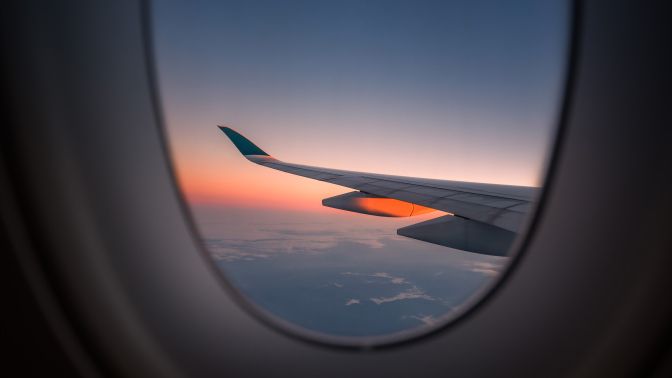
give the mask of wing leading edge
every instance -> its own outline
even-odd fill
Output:
[[[408,216],[425,213],[434,209],[454,214],[457,218],[449,215],[399,229],[398,234],[433,243],[473,252],[497,255],[504,255],[520,228],[526,214],[531,208],[539,188],[416,178],[322,168],[284,162],[276,159],[239,133],[229,127],[217,126],[228,136],[244,157],[252,162],[269,168],[346,187],[359,191],[323,200],[323,205],[367,214],[387,216]],[[476,247],[484,239],[498,240],[496,249]],[[391,215],[380,208],[400,208]],[[413,206],[407,209],[402,208],[404,203]]]

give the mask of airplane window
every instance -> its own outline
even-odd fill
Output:
[[[169,143],[179,184],[209,258],[244,305],[272,325],[303,338],[346,345],[373,345],[401,341],[442,328],[468,311],[494,286],[517,253],[516,247],[543,183],[546,158],[554,135],[564,83],[569,27],[569,2],[557,1],[345,1],[330,2],[312,1],[247,1],[243,2],[167,1],[153,2],[153,32],[159,82]]]

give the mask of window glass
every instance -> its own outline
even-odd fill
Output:
[[[568,2],[558,1],[354,1],[159,1],[152,3],[155,52],[166,126],[178,180],[210,258],[235,290],[273,322],[292,325],[293,330],[306,330],[305,337],[344,338],[355,344],[399,340],[436,329],[459,316],[491,287],[517,252],[509,249],[522,230],[543,181],[546,158],[556,125],[564,81],[569,23]],[[237,132],[258,146],[257,158],[265,153],[282,162],[358,172],[368,174],[310,173],[295,166],[247,160]],[[335,178],[351,177],[350,188]],[[321,200],[352,192],[346,199]],[[419,228],[404,228],[435,219]]]

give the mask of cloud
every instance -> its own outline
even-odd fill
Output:
[[[495,270],[489,269],[479,269],[475,268],[470,270],[470,271],[480,273],[482,273],[486,275],[493,276],[500,274],[500,272]]]
[[[405,281],[405,278],[395,277],[392,276],[387,273],[376,273],[370,274],[358,273],[348,272],[344,272],[340,274],[348,275],[363,276],[374,277],[385,278],[390,279],[391,283],[398,284],[409,284],[409,282]]]
[[[503,264],[499,264],[483,262],[472,262],[471,265],[483,268],[500,268],[504,265]]]
[[[469,261],[471,262],[466,262],[462,265],[468,268],[466,269],[471,272],[480,273],[489,276],[495,276],[501,273],[504,266],[504,260],[500,263],[487,262]]]
[[[361,301],[356,299],[352,299],[350,300],[346,303],[346,307],[347,306],[354,304],[359,304],[360,302]]]
[[[438,319],[434,318],[432,315],[424,316],[421,314],[417,316],[411,316],[409,317],[415,319],[419,320],[429,326],[433,326],[439,323]]]
[[[245,259],[267,258],[277,251],[278,248],[282,248],[283,239],[266,239],[252,240],[230,239],[225,240],[221,239],[205,239],[204,243],[209,253],[214,260],[218,260],[231,261]],[[275,245],[275,251],[271,246]]]
[[[334,229],[331,224],[296,224],[296,228],[288,228],[286,223],[283,228],[259,228],[249,231],[249,235],[232,234],[230,238],[206,238],[202,240],[213,259],[217,260],[232,261],[248,258],[254,259],[261,258],[267,258],[280,253],[303,253],[318,254],[327,249],[335,247],[343,242],[350,242],[364,245],[370,248],[382,248],[386,239],[395,239],[399,236],[390,236],[389,231],[385,229],[347,228]]]
[[[405,283],[404,281],[405,279],[404,278],[394,277],[391,276],[387,273],[377,273],[370,275],[374,277],[379,277],[386,278],[390,279],[392,283],[398,284]]]
[[[400,293],[393,297],[389,298],[371,298],[369,299],[378,305],[387,302],[391,302],[399,300],[408,299],[416,299],[437,300],[430,296],[425,294],[425,292],[420,289],[416,286],[411,287],[413,288],[407,290],[404,292]]]
[[[341,232],[330,230],[308,230],[286,229],[263,229],[259,231],[295,236],[328,236],[337,235]]]

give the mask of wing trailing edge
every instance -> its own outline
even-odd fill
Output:
[[[380,216],[404,217],[439,210],[456,216],[445,216],[397,230],[399,235],[470,252],[500,256],[505,255],[519,230],[527,213],[535,206],[535,199],[540,188],[406,177],[332,169],[283,162],[274,158],[239,133],[229,127],[219,126],[246,159],[259,165],[288,173],[350,188],[358,192],[348,193],[323,200],[323,205],[349,211]]]
[[[506,256],[517,235],[516,233],[488,224],[474,220],[448,215],[440,217],[401,228],[396,231],[398,235],[407,237],[455,249],[476,253],[495,256]]]

